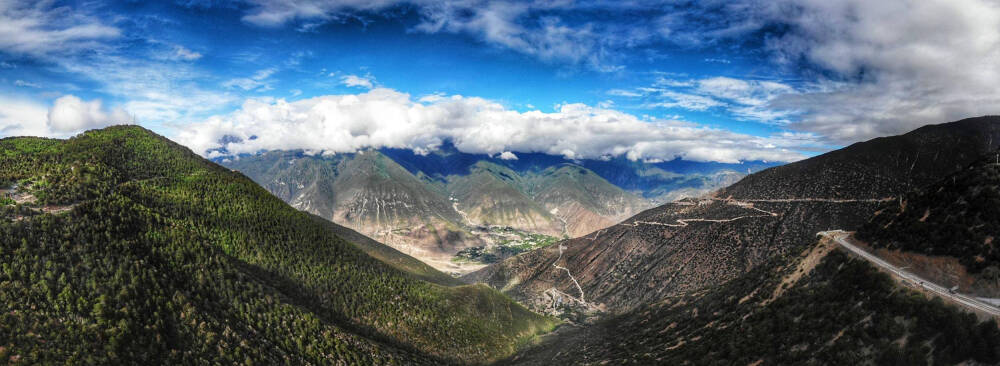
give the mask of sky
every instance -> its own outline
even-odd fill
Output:
[[[516,158],[516,152],[542,152],[573,158],[600,158],[624,155],[631,159],[733,162],[755,160],[790,162],[870,138],[903,133],[926,124],[999,113],[1000,91],[1000,3],[976,0],[484,1],[311,0],[43,1],[0,0],[0,137],[28,135],[64,138],[88,129],[126,123],[141,125],[187,146],[206,157],[286,148],[333,154],[374,147],[408,148],[423,153],[451,140],[461,151]]]

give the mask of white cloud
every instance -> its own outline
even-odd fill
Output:
[[[177,60],[192,61],[199,59],[203,56],[202,54],[191,50],[179,45],[175,46],[173,51],[172,58]]]
[[[1000,114],[1000,44],[1000,3],[988,0],[884,0],[880,1],[858,0],[739,0],[723,2],[702,2],[679,8],[668,17],[669,37],[681,43],[702,44],[724,41],[743,42],[750,36],[751,42],[763,42],[765,51],[779,64],[800,72],[804,67],[815,69],[813,74],[805,73],[816,80],[807,91],[778,95],[771,103],[777,108],[794,109],[801,111],[792,128],[819,133],[841,143],[904,132],[925,124],[942,122],[986,114]]]
[[[499,156],[500,159],[505,160],[516,160],[519,158],[513,152],[507,151],[503,151]]]
[[[268,68],[259,70],[249,77],[243,78],[236,78],[228,80],[222,83],[222,86],[230,89],[237,88],[248,91],[251,90],[266,91],[271,89],[268,79],[270,76],[277,72],[277,68]]]
[[[49,130],[47,124],[47,118],[48,108],[43,104],[27,99],[19,97],[0,95],[0,137],[7,136],[51,136],[52,134]]]
[[[731,162],[746,160],[789,161],[803,158],[794,150],[812,135],[782,135],[759,137],[702,127],[691,123],[661,120],[645,121],[627,113],[579,104],[562,104],[552,114],[539,111],[518,112],[491,101],[474,97],[435,95],[414,100],[410,95],[386,88],[377,88],[368,92],[354,95],[330,95],[296,101],[251,99],[245,102],[242,108],[230,114],[215,116],[182,129],[177,136],[180,141],[200,153],[222,147],[235,154],[281,149],[299,149],[332,153],[351,152],[368,147],[408,148],[418,151],[431,150],[450,139],[460,151],[493,155],[508,152],[539,152],[577,158],[595,158],[624,155],[631,159],[670,159],[681,157],[689,160]],[[225,144],[218,143],[225,136],[237,137],[243,141]]]
[[[100,47],[100,41],[119,37],[121,32],[115,27],[103,24],[99,19],[86,15],[81,10],[64,6],[55,8],[50,1],[28,2],[24,3],[13,1],[0,1],[0,50],[11,53],[38,56],[46,56],[56,54],[66,54],[84,50],[92,50]]]
[[[681,108],[696,111],[703,111],[710,108],[724,105],[723,103],[707,96],[678,92],[668,90],[658,89],[655,94],[659,100],[649,103],[644,104],[643,107],[650,108]]]
[[[341,84],[350,87],[360,87],[368,89],[372,89],[375,85],[375,77],[370,74],[368,74],[361,76],[350,74],[348,75],[340,76]]]
[[[73,59],[63,61],[60,65],[69,72],[76,73],[100,83],[99,91],[126,101],[122,107],[144,123],[169,124],[180,124],[203,119],[212,114],[233,106],[238,100],[228,92],[207,89],[197,84],[214,76],[200,71],[189,63],[164,62],[153,59],[131,58],[113,55],[101,55],[92,59],[77,60]]]
[[[21,97],[0,95],[0,137],[13,136],[35,136],[65,138],[87,129],[98,128],[116,124],[131,123],[131,117],[121,108],[106,109],[100,100],[85,101],[73,95],[66,95],[55,100],[51,107],[37,101]]]
[[[643,95],[643,94],[638,92],[620,89],[612,89],[607,91],[607,94],[614,96],[629,97],[639,97]]]
[[[422,19],[412,30],[429,33],[443,32],[469,35],[490,44],[532,56],[544,61],[586,66],[596,71],[611,72],[623,70],[617,50],[647,44],[658,39],[659,35],[644,24],[634,24],[645,19],[633,17],[632,10],[656,8],[655,4],[644,4],[629,2],[592,2],[576,3],[565,1],[520,1],[454,0],[450,1],[422,0],[245,0],[250,5],[243,20],[249,23],[265,27],[276,27],[295,22],[299,23],[298,29],[307,31],[315,28],[320,22],[338,21],[396,7],[414,9]],[[616,13],[629,19],[627,23],[571,14],[556,14],[556,10],[566,12],[601,13]]]
[[[17,86],[22,87],[39,88],[40,86],[39,84],[22,80],[19,79],[14,81],[14,85]]]
[[[103,107],[101,100],[84,101],[74,95],[66,95],[55,100],[47,115],[47,123],[51,131],[58,133],[72,132],[118,124],[131,123],[132,119],[125,111],[120,108],[108,110]]]
[[[608,95],[630,98],[640,98],[645,101],[640,107],[649,108],[679,108],[694,111],[705,111],[714,108],[724,110],[737,119],[773,124],[788,124],[792,116],[798,112],[793,106],[776,107],[772,102],[782,96],[804,93],[805,88],[796,89],[789,85],[780,82],[764,80],[748,80],[725,77],[711,77],[699,79],[678,80],[660,77],[650,86],[627,90],[615,89],[608,91]]]

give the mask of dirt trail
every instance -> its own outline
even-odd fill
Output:
[[[564,270],[570,278],[574,283],[580,293],[579,301],[584,304],[586,304],[585,298],[585,294],[582,288],[579,283],[572,274],[569,269],[558,265],[557,263],[561,260],[565,246],[561,244],[558,244],[559,253],[559,257],[557,259],[553,264],[554,267],[558,269]]]
[[[732,218],[724,219],[690,218],[676,219],[674,223],[643,221],[635,221],[627,223],[621,223],[611,226],[625,226],[636,227],[640,225],[649,225],[680,228],[689,226],[693,222],[727,223],[750,218],[779,217],[779,213],[754,207],[753,202],[770,203],[809,202],[845,203],[866,202],[883,202],[895,199],[892,197],[877,199],[847,199],[813,198],[775,199],[759,199],[737,200],[729,198],[704,198],[700,201],[721,201],[758,212],[758,214],[743,215]],[[584,291],[569,269],[558,265],[563,255],[564,245],[559,243],[559,256],[553,264],[555,268],[565,271],[580,292],[580,301],[586,304],[584,300]],[[592,236],[584,236],[583,239],[594,241],[607,230],[611,227],[595,231]],[[685,201],[676,201],[669,204],[685,206],[694,206],[695,202]]]
[[[860,202],[884,202],[894,199],[892,197],[877,199],[840,199],[818,198],[772,199],[758,199],[738,200],[726,198],[707,198],[707,200],[718,201],[722,201],[731,205],[735,205],[760,212],[762,214],[752,215],[744,215],[732,218],[726,219],[688,218],[675,220],[676,223],[671,223],[644,221],[635,221],[628,223],[620,223],[616,225],[636,227],[640,225],[650,225],[670,227],[685,227],[694,222],[703,222],[722,223],[731,222],[743,219],[765,217],[778,217],[778,213],[769,211],[754,207],[753,202],[774,203],[803,202],[853,203]],[[671,202],[676,205],[689,206],[694,205],[694,203],[683,201]],[[606,229],[602,229],[597,232],[591,237],[584,237],[585,239],[594,240]]]

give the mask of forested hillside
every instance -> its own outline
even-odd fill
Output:
[[[934,256],[949,256],[957,258],[971,273],[988,275],[991,280],[1000,280],[1000,251],[993,242],[1000,237],[1000,165],[997,160],[997,153],[992,153],[956,173],[942,179],[936,183],[910,192],[898,200],[886,203],[870,221],[858,231],[858,237],[877,248],[897,249]]]
[[[481,362],[509,355],[519,341],[552,327],[555,321],[536,315],[485,286],[448,287],[422,281],[403,271],[372,258],[305,213],[293,209],[245,177],[203,159],[180,146],[139,127],[124,126],[91,131],[68,140],[13,138],[0,140],[0,185],[5,196],[0,213],[0,358],[27,364],[71,363],[112,364],[426,364]]]

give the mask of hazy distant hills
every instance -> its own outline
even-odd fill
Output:
[[[290,207],[243,175],[209,162],[183,147],[139,127],[121,126],[86,132],[71,139],[9,138],[0,140],[0,298],[0,357],[25,364],[414,364],[481,363],[510,355],[524,340],[557,324],[555,320],[535,314],[485,285],[456,286],[448,276],[350,230]],[[421,188],[382,183],[396,171],[376,157],[358,157],[376,170],[353,169],[344,180],[404,195]],[[302,176],[331,174],[328,166],[301,164]],[[288,182],[292,196],[299,190],[328,188],[301,180]],[[448,202],[426,200],[426,210]]]
[[[884,200],[891,200],[912,188],[931,183],[972,162],[1000,145],[1000,118],[985,117],[925,127],[904,135],[871,140],[812,158],[755,173],[709,197],[672,203],[645,211],[617,225],[550,247],[522,254],[465,276],[468,282],[484,282],[511,295],[538,310],[545,310],[561,300],[552,296],[550,288],[577,299],[582,296],[590,305],[614,312],[627,311],[668,297],[694,293],[736,278],[773,257],[800,250],[803,245],[813,243],[816,232],[831,229],[853,230],[864,224]]]
[[[439,149],[422,155],[403,149],[368,150],[350,154],[310,155],[300,151],[273,151],[219,160],[225,165],[247,175],[292,206],[342,224],[418,258],[442,270],[463,273],[479,268],[482,264],[454,262],[454,255],[465,248],[483,248],[503,258],[518,251],[490,249],[517,241],[519,237],[497,232],[498,228],[511,228],[520,232],[541,234],[554,238],[577,237],[614,224],[660,201],[703,194],[727,185],[748,171],[771,165],[761,162],[738,164],[697,163],[679,161],[658,163],[633,161],[623,158],[575,161],[543,154],[517,154],[515,159],[463,153],[448,144]]]

